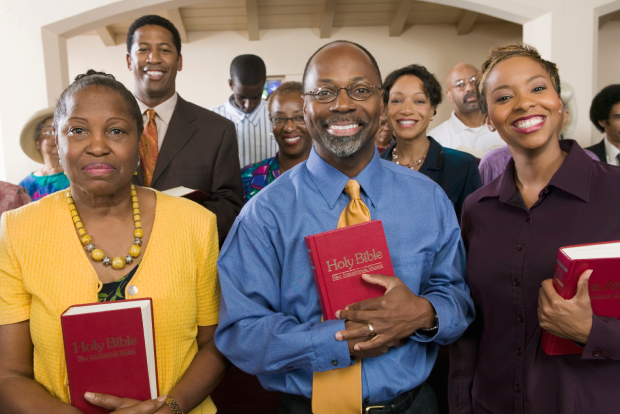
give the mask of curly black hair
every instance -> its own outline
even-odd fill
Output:
[[[599,121],[606,121],[608,120],[613,106],[620,102],[620,84],[612,84],[602,89],[594,98],[591,105],[589,115],[591,121],[600,132],[605,132],[604,128],[599,123]]]
[[[168,30],[172,35],[174,44],[179,55],[181,52],[181,40],[179,32],[172,22],[158,15],[146,15],[139,18],[132,23],[128,31],[126,40],[127,52],[131,54],[131,48],[133,44],[133,39],[135,31],[146,25],[154,25],[162,27]]]
[[[113,75],[104,72],[100,72],[90,69],[85,74],[81,74],[77,76],[72,84],[63,91],[58,100],[55,109],[53,125],[58,130],[60,121],[66,116],[67,108],[67,102],[74,94],[92,86],[104,87],[119,93],[126,103],[128,111],[136,123],[138,138],[142,134],[143,128],[143,118],[140,109],[136,100],[132,93],[120,82],[115,79]]]
[[[423,83],[424,92],[430,101],[431,105],[436,108],[442,101],[442,88],[435,75],[431,73],[423,66],[415,64],[413,64],[396,70],[389,74],[384,81],[382,87],[384,93],[383,97],[384,105],[388,106],[390,91],[395,82],[401,77],[407,75],[412,75],[418,77]]]

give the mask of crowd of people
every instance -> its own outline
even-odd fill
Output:
[[[91,70],[77,77],[59,98],[56,107],[38,111],[23,128],[20,143],[27,156],[44,165],[17,185],[0,182],[0,412],[80,413],[70,402],[60,316],[70,305],[152,297],[160,397],[143,401],[91,390],[83,397],[92,404],[120,414],[215,413],[218,393],[227,388],[240,400],[253,393],[231,380],[233,371],[259,381],[264,393],[278,398],[274,410],[281,414],[382,413],[615,413],[615,392],[620,384],[620,320],[593,315],[588,292],[589,271],[580,276],[576,297],[562,300],[551,284],[558,250],[561,246],[620,240],[620,225],[612,219],[620,187],[620,85],[607,86],[592,100],[590,120],[606,137],[586,150],[572,139],[577,111],[573,89],[560,79],[558,67],[526,44],[495,47],[480,68],[460,62],[447,74],[445,95],[455,108],[448,120],[427,132],[445,94],[439,81],[426,67],[414,63],[382,77],[377,60],[361,45],[347,41],[329,42],[309,56],[301,82],[284,82],[263,101],[267,70],[261,57],[241,54],[231,62],[229,85],[233,94],[224,104],[209,110],[182,99],[174,83],[183,64],[179,32],[169,20],[149,14],[134,21],[127,34],[127,66],[135,80],[133,94],[110,74]],[[395,276],[362,275],[363,282],[385,288],[384,296],[355,303],[337,311],[334,319],[324,320],[304,237],[371,220],[382,220]],[[578,355],[549,356],[540,348],[542,330],[576,342],[584,351]],[[172,196],[162,191],[183,186],[206,194],[200,202]]]

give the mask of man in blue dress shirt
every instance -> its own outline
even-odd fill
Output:
[[[434,364],[439,345],[454,342],[474,318],[473,303],[464,279],[465,255],[457,220],[452,205],[440,187],[423,175],[379,158],[374,142],[382,106],[381,77],[376,62],[367,50],[351,42],[337,41],[322,47],[309,60],[304,73],[304,113],[308,130],[315,144],[309,159],[284,174],[263,190],[246,205],[237,219],[222,249],[218,264],[222,293],[219,325],[215,338],[218,348],[239,368],[257,376],[266,389],[284,392],[279,413],[311,413],[313,373],[343,368],[355,364],[355,358],[362,359],[362,399],[367,413],[436,413],[434,395],[425,382]],[[342,190],[352,177],[360,184],[362,201],[367,205],[372,220],[382,220],[396,277],[364,276],[366,281],[386,287],[386,294],[380,298],[360,302],[336,313],[338,319],[321,322],[321,309],[304,240],[305,236],[336,229],[341,214],[351,199]]]

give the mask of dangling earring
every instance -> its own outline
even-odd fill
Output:
[[[140,166],[140,157],[139,157],[136,169],[136,171],[134,171],[134,175],[138,175],[138,172],[137,171]]]
[[[275,140],[275,136],[274,136],[273,132],[270,132],[269,134],[272,140]]]
[[[59,165],[62,165],[62,163],[60,159],[59,160]]]
[[[434,117],[431,117],[430,120],[433,121]]]
[[[562,110],[560,108],[559,113],[562,114]]]
[[[494,132],[496,131],[496,128],[493,126],[491,126],[491,131]]]

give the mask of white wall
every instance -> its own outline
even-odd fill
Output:
[[[231,93],[227,83],[230,62],[237,55],[247,53],[257,54],[265,60],[269,76],[283,75],[290,79],[299,80],[307,60],[316,49],[327,42],[339,39],[354,41],[366,47],[376,58],[384,77],[392,70],[414,63],[422,64],[435,74],[443,85],[448,72],[454,64],[463,61],[479,66],[487,56],[490,47],[520,40],[522,36],[520,26],[509,24],[483,24],[475,26],[470,35],[456,36],[455,26],[415,26],[408,29],[399,37],[388,37],[388,27],[334,28],[331,39],[319,39],[316,29],[287,29],[262,31],[260,41],[249,42],[245,32],[190,32],[190,43],[182,45],[183,69],[177,76],[177,90],[186,99],[204,107],[211,108],[224,102]],[[68,40],[69,73],[71,79],[91,68],[111,73],[132,91],[133,79],[125,64],[126,46],[105,47],[98,36],[78,36]],[[448,118],[452,109],[452,104],[446,100],[439,108],[433,124],[438,124]]]
[[[599,33],[598,54],[598,78],[597,87],[595,93],[597,93],[607,85],[620,83],[620,47],[618,43],[620,36],[620,21],[610,21],[600,29]],[[593,136],[593,142],[598,142],[605,136],[592,126]],[[589,110],[589,106],[588,108],[583,110]]]

